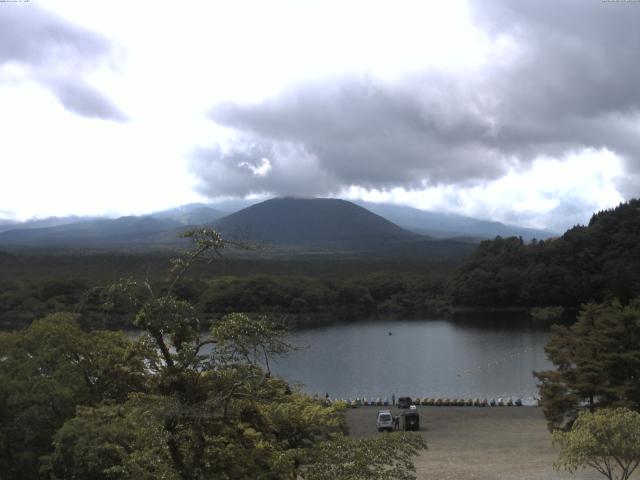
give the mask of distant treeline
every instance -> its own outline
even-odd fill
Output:
[[[468,258],[455,275],[450,287],[453,305],[483,306],[536,306],[557,305],[576,307],[590,301],[600,302],[612,298],[619,298],[624,303],[640,294],[640,200],[632,200],[613,209],[600,212],[592,216],[588,226],[577,226],[569,230],[560,238],[526,244],[519,238],[500,238],[482,242],[476,252]]]
[[[452,267],[448,265],[425,266],[422,273],[407,271],[367,271],[364,262],[360,269],[354,265],[335,265],[332,271],[324,262],[317,260],[307,267],[308,275],[284,273],[251,273],[248,264],[240,264],[235,268],[218,265],[216,269],[245,271],[242,275],[200,270],[200,274],[182,279],[174,294],[198,307],[204,322],[233,312],[271,313],[281,317],[293,324],[317,324],[329,321],[381,317],[388,318],[417,316],[446,309],[449,304],[446,287]],[[104,309],[102,292],[116,277],[100,280],[98,271],[81,277],[67,278],[59,273],[68,271],[60,268],[56,277],[8,279],[0,280],[0,323],[7,326],[24,325],[49,313],[64,311],[81,312],[89,328],[126,327],[131,321],[125,308],[113,307],[108,312]],[[141,286],[144,269],[139,268],[133,277]],[[321,275],[313,269],[328,269]],[[275,269],[277,264],[268,264],[268,269]],[[300,266],[295,266],[294,271],[303,270]],[[70,267],[69,272],[81,273]],[[258,265],[259,271],[267,268]]]
[[[330,280],[311,277],[259,276],[241,278],[227,277],[210,281],[200,295],[198,302],[202,311],[209,314],[218,315],[237,311],[292,314],[298,316],[306,316],[329,315],[336,319],[370,318],[375,316],[390,317],[422,315],[442,308],[447,304],[444,279],[435,275],[405,275],[374,274],[346,280]]]

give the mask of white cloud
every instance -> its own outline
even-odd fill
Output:
[[[355,186],[340,193],[346,197],[376,202],[387,202],[405,204],[427,210],[447,211],[479,218],[485,218],[537,228],[548,228],[561,232],[574,225],[587,223],[592,213],[617,205],[624,199],[615,186],[624,175],[622,160],[606,149],[597,150],[587,149],[568,155],[562,159],[537,158],[529,169],[519,171],[515,169],[495,181],[453,186],[445,185],[417,190],[394,189],[386,191],[363,189]]]
[[[270,160],[266,158],[261,158],[260,161],[255,164],[244,161],[238,163],[238,167],[245,168],[248,170],[254,175],[259,177],[263,177],[267,175],[272,169]]]
[[[140,0],[126,3],[48,0],[46,7],[63,21],[70,48],[83,52],[78,38],[93,38],[94,56],[44,61],[37,48],[19,50],[32,63],[0,63],[0,169],[0,208],[21,218],[72,213],[139,213],[201,199],[200,194],[264,194],[297,188],[296,194],[339,193],[540,226],[558,227],[584,218],[594,209],[609,207],[637,192],[637,182],[625,175],[637,167],[638,131],[637,112],[618,110],[628,92],[636,89],[619,78],[609,96],[592,94],[613,78],[611,65],[623,65],[625,44],[608,45],[610,28],[591,28],[607,55],[592,57],[608,66],[600,73],[578,47],[582,27],[566,29],[544,23],[563,22],[562,15],[503,15],[504,6],[489,10],[495,22],[477,23],[478,1],[341,1],[337,0],[202,2],[165,3]],[[290,104],[300,100],[291,86],[338,77],[368,78],[407,92],[407,102],[414,101],[411,89],[417,78],[446,80],[429,99],[416,95],[422,122],[433,120],[443,141],[442,156],[431,160],[428,180],[421,154],[437,147],[424,140],[423,124],[410,118],[404,132],[372,131],[348,143],[346,153],[366,152],[368,162],[334,162],[330,169],[320,156],[322,148],[310,149],[288,140],[252,145],[256,156],[230,155],[226,147],[243,143],[236,129],[213,124],[208,117],[211,108],[226,100],[242,105],[289,95]],[[338,135],[363,126],[347,103],[318,103],[316,124],[303,114],[295,118],[300,132],[329,119]],[[200,163],[207,172],[196,178],[189,169],[194,150],[207,153]],[[393,138],[409,146],[410,169],[405,170]],[[457,79],[464,96],[452,95],[451,79]],[[578,116],[591,108],[612,116]],[[392,96],[381,95],[381,105],[395,107]],[[536,10],[536,3],[523,1],[517,8]],[[561,69],[565,63],[577,68],[573,76]],[[397,107],[396,125],[402,125],[404,111]],[[495,78],[507,83],[486,89]],[[544,76],[535,75],[539,66],[547,66]],[[461,134],[468,139],[463,146],[454,137]],[[588,13],[593,27],[601,17]],[[570,82],[585,71],[584,82]],[[324,152],[340,145],[327,142]],[[82,83],[69,82],[80,74]]]
[[[0,89],[0,103],[14,114],[10,117],[0,114],[0,131],[4,132],[0,148],[0,206],[5,210],[13,211],[15,217],[22,219],[55,215],[108,213],[113,214],[140,213],[201,199],[193,190],[193,179],[176,160],[182,154],[179,147],[158,142],[156,138],[172,134],[170,130],[163,130],[134,122],[122,124],[95,119],[90,120],[67,113],[47,92],[33,84],[9,89]]]

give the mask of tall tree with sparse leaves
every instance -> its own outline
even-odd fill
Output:
[[[417,440],[399,441],[392,435],[375,441],[376,449],[387,452],[382,460],[370,458],[372,450],[364,443],[345,439],[346,428],[343,407],[326,405],[291,389],[283,380],[273,377],[268,369],[271,356],[284,354],[292,348],[283,338],[285,330],[265,318],[251,318],[243,314],[231,314],[214,323],[209,332],[203,334],[197,313],[190,304],[175,295],[176,286],[195,262],[217,253],[226,245],[215,231],[204,229],[187,233],[194,241],[194,248],[172,262],[170,276],[162,281],[147,279],[141,285],[125,279],[109,288],[107,306],[121,308],[127,305],[135,311],[135,324],[145,332],[135,343],[140,351],[148,352],[144,362],[147,375],[145,389],[129,395],[122,401],[83,406],[53,435],[53,451],[46,457],[41,472],[50,479],[87,478],[100,480],[154,478],[185,480],[294,479],[314,471],[312,465],[319,462],[335,441],[345,468],[336,471],[335,479],[355,478],[348,467],[355,461],[370,475],[395,472],[393,478],[414,479],[411,459],[421,445]]]

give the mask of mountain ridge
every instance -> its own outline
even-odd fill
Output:
[[[226,236],[258,239],[262,242],[309,248],[359,250],[394,248],[395,244],[431,238],[477,244],[480,240],[497,236],[521,236],[526,240],[533,238],[548,238],[551,233],[450,214],[421,210],[410,207],[359,201],[351,202],[346,200],[285,197],[254,203],[250,200],[189,204],[140,216],[126,216],[113,219],[102,217],[52,217],[21,222],[5,222],[0,225],[0,245],[35,247],[125,247],[129,245],[148,246],[176,246],[185,244],[179,239],[179,233],[183,230],[201,225],[213,225],[221,229]],[[294,202],[299,207],[289,209],[288,218],[274,223],[273,213],[252,215],[257,205],[277,206],[283,202]],[[325,230],[316,228],[315,222],[306,223],[305,216],[315,215],[329,226]],[[303,205],[314,205],[315,213],[302,214],[298,209]],[[253,215],[253,220],[239,225],[237,219]],[[364,229],[358,234],[345,232],[358,228]],[[232,209],[249,205],[236,211],[230,211],[216,206]],[[326,212],[316,205],[324,204]]]
[[[512,236],[521,237],[526,240],[551,238],[559,234],[545,229],[537,229],[506,224],[497,221],[478,219],[457,214],[429,211],[407,206],[363,201],[354,201],[359,205],[392,221],[402,227],[409,230],[436,238],[473,237],[484,239],[493,238],[497,236],[507,237]]]

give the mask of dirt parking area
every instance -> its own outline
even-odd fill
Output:
[[[490,480],[516,479],[527,480],[542,480],[597,479],[604,478],[595,471],[583,470],[572,475],[566,472],[555,472],[553,465],[558,453],[551,443],[551,437],[547,429],[542,411],[536,407],[419,407],[422,433],[429,448],[415,460],[418,479],[434,479],[461,480],[465,479]],[[376,418],[378,409],[387,407],[360,407],[348,411],[347,422],[352,436],[385,435],[376,431]],[[391,408],[393,415],[400,414],[400,409]]]

